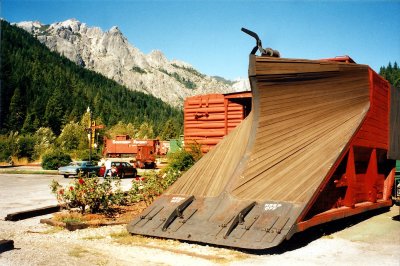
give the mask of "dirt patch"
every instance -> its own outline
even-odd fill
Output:
[[[41,219],[39,222],[54,226],[67,228],[68,230],[73,231],[79,229],[83,229],[89,227],[94,227],[114,225],[118,225],[127,224],[140,214],[147,206],[144,202],[139,202],[134,204],[126,206],[115,206],[111,213],[103,214],[94,214],[88,213],[82,214],[75,210],[72,211],[68,210],[64,210],[60,212],[54,213],[50,219]]]

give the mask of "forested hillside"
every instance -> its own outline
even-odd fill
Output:
[[[143,93],[131,91],[113,81],[106,78],[101,75],[78,66],[64,57],[50,50],[25,31],[2,20],[1,25],[1,62],[0,77],[1,81],[0,110],[0,134],[6,134],[12,131],[16,131],[24,133],[34,133],[41,127],[49,127],[58,136],[63,127],[71,121],[80,121],[88,106],[93,110],[93,116],[107,126],[115,125],[120,121],[127,123],[131,123],[138,128],[142,123],[146,122],[152,126],[154,131],[154,136],[160,135],[164,125],[170,118],[176,128],[182,129],[183,114],[182,110],[176,109],[156,98]]]

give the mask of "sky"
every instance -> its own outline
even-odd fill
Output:
[[[10,22],[37,21],[48,24],[74,18],[92,27],[96,26],[107,32],[112,26],[118,26],[129,42],[146,54],[154,50],[161,50],[169,60],[175,59],[185,61],[201,72],[211,76],[217,75],[229,79],[247,76],[248,56],[255,44],[255,40],[241,31],[242,26],[259,34],[264,47],[270,47],[279,51],[282,57],[290,58],[318,59],[346,55],[352,57],[357,63],[370,65],[378,73],[380,66],[386,66],[390,62],[400,63],[400,1],[311,1],[213,0],[185,0],[100,0],[0,0],[0,17]]]

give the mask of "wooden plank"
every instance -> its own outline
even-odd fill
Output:
[[[214,149],[177,181],[168,193],[184,194],[199,196],[219,196],[224,190],[241,199],[291,201],[304,203],[309,200],[349,141],[359,127],[369,108],[369,81],[368,68],[365,66],[305,60],[273,59],[257,57],[255,68],[257,80],[257,87],[253,89],[257,100],[253,107],[258,108]],[[254,139],[254,145],[247,147],[249,139]]]
[[[14,248],[14,241],[12,240],[7,240],[1,239],[0,242],[0,253],[11,250],[15,249]]]
[[[6,221],[16,221],[30,218],[34,217],[53,213],[59,211],[63,207],[59,205],[52,205],[50,206],[49,206],[38,208],[22,211],[8,214],[5,218]]]

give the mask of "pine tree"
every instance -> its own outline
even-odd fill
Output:
[[[161,136],[160,136],[162,140],[167,140],[171,139],[176,138],[178,133],[177,130],[174,125],[173,121],[170,118],[165,124],[162,131]]]
[[[64,112],[63,104],[62,104],[64,100],[63,95],[59,89],[55,89],[47,104],[45,114],[44,116],[48,126],[50,127],[55,134],[59,135],[63,120]]]
[[[25,110],[24,106],[25,106],[23,99],[21,95],[19,87],[17,87],[14,91],[14,93],[11,99],[10,105],[9,107],[8,128],[14,131],[21,131],[23,124],[25,116]]]
[[[387,80],[394,86],[396,87],[400,87],[400,70],[398,66],[397,62],[394,62],[393,67],[392,65],[389,61],[389,63],[387,67],[381,67],[380,70],[379,74]]]

